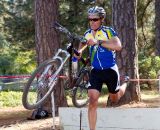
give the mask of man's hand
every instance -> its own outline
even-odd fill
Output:
[[[78,52],[79,54],[79,56],[74,53],[74,57],[78,59],[79,60],[81,58],[82,54],[82,52]]]
[[[87,42],[87,44],[92,46],[97,44],[97,40],[89,39]]]

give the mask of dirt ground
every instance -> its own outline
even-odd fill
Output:
[[[32,111],[27,110],[22,107],[15,107],[13,108],[6,108],[0,109],[0,130],[51,130],[53,125],[53,120],[54,119],[50,118],[35,120],[28,120],[27,118],[31,116],[32,112]],[[56,123],[55,121],[57,128],[58,126],[58,121],[57,123],[58,118],[56,116]]]
[[[53,125],[53,119],[51,118],[42,119],[38,120],[27,120],[27,116],[28,118],[32,113],[32,111],[27,110],[22,107],[15,107],[13,108],[1,108],[0,111],[0,130],[51,130]],[[137,103],[132,103],[125,105],[119,107],[126,108],[132,108],[130,107],[139,108],[151,108],[160,107],[160,96],[152,97],[153,96],[148,96],[144,95],[142,101]],[[58,130],[59,128],[59,119],[60,118],[56,117],[55,121],[56,129],[54,130]]]

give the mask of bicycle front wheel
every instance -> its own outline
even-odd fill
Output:
[[[73,89],[73,91],[72,102],[74,106],[79,108],[83,107],[87,105],[89,101],[89,99],[87,91],[89,79],[89,71],[85,70],[87,71],[82,71],[80,74],[80,75],[77,80]]]
[[[25,108],[31,110],[40,107],[41,104],[44,103],[45,99],[50,95],[53,90],[53,89],[57,82],[58,78],[57,79],[59,72],[60,74],[61,69],[59,67],[59,62],[60,61],[51,59],[51,60],[46,61],[41,64],[40,65],[33,73],[24,87],[22,98],[22,103]]]

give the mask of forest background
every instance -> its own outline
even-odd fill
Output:
[[[36,45],[35,44],[35,32],[34,9],[34,0],[1,0],[0,3],[0,76],[30,74],[34,70],[37,65],[37,59],[35,49]],[[137,7],[137,22],[138,26],[137,30],[138,36],[138,55],[139,73],[140,79],[153,79],[157,78],[158,72],[160,69],[160,60],[159,56],[156,56],[156,47],[155,40],[156,42],[155,33],[155,0],[138,0]],[[59,7],[59,19],[58,17],[60,23],[71,31],[77,33],[78,35],[82,35],[88,26],[87,15],[87,9],[93,4],[89,3],[85,3],[81,1],[75,0],[60,0]],[[111,23],[112,17],[111,1],[105,0],[99,4],[106,10],[107,14],[105,24],[112,27]],[[154,89],[157,83],[153,82],[144,82],[146,83],[141,82],[141,88]],[[66,42],[65,36],[61,36],[62,47],[65,47],[65,40]],[[82,15],[76,15],[78,11]],[[51,26],[54,23],[50,23]]]

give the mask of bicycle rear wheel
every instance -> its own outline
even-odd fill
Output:
[[[83,107],[87,105],[89,101],[89,99],[87,91],[89,79],[89,71],[85,70],[86,71],[82,71],[80,74],[80,75],[77,80],[74,86],[73,91],[72,102],[74,106],[79,108]]]
[[[40,65],[33,73],[24,87],[22,98],[22,103],[25,108],[31,110],[40,107],[40,106],[51,93],[58,80],[58,78],[57,77],[61,70],[61,68],[59,68],[59,62],[60,61],[51,59],[51,60],[46,61],[41,64]]]

